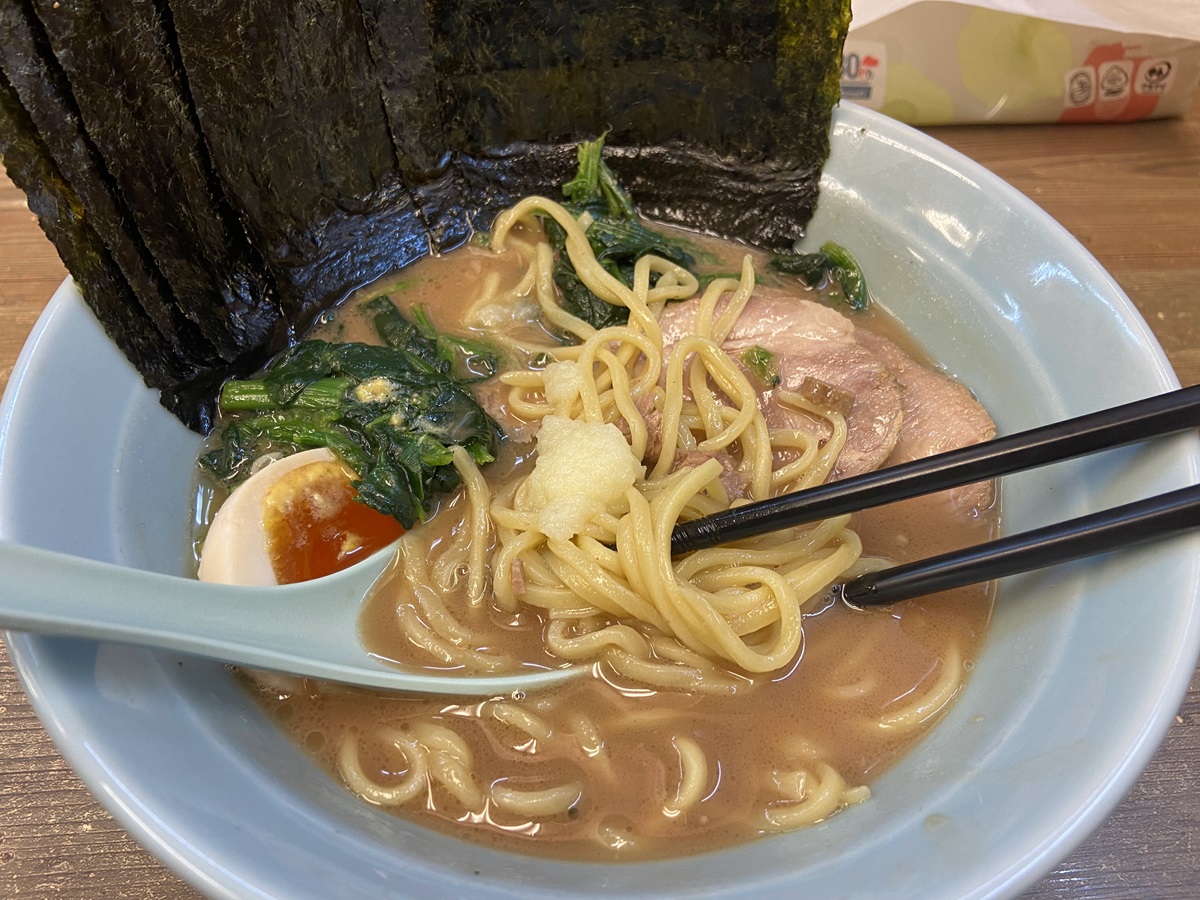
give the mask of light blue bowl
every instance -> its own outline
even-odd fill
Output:
[[[1003,586],[986,648],[970,684],[945,721],[904,761],[874,784],[872,800],[807,830],[700,857],[632,865],[568,864],[511,856],[439,836],[364,805],[327,778],[267,722],[219,664],[113,645],[9,634],[12,659],[35,707],[67,759],[98,798],[141,843],[198,888],[215,896],[306,898],[377,896],[772,896],[957,898],[1014,895],[1046,873],[1105,818],[1143,769],[1176,712],[1200,649],[1200,536],[1009,580]],[[1178,385],[1168,363],[1134,306],[1077,242],[1029,201],[989,173],[926,136],[859,108],[839,109],[818,213],[809,230],[814,243],[832,238],[854,249],[880,302],[906,322],[937,360],[973,387],[1005,433],[1150,395]],[[0,538],[165,572],[187,571],[192,470],[198,440],[158,406],[67,284],[55,296],[18,361],[0,412]],[[1191,434],[1010,478],[1004,492],[1005,528],[1014,532],[1197,482],[1200,445]]]

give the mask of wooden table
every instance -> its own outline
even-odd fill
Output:
[[[1151,325],[1184,384],[1200,383],[1200,106],[1185,119],[1113,126],[954,127],[933,130],[935,136],[980,162],[1032,198],[1076,236],[1119,282]],[[86,791],[57,753],[26,701],[4,649],[0,645],[0,897],[79,897],[180,898],[195,894],[131,840]],[[1194,898],[1200,895],[1200,673],[1161,749],[1126,801],[1097,833],[1029,895],[1040,898]],[[42,236],[20,193],[5,179],[0,182],[0,388],[6,382],[23,341],[65,272],[51,245]]]

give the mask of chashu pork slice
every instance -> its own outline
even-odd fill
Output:
[[[892,371],[903,390],[903,422],[898,443],[887,464],[899,464],[990,440],[996,436],[995,424],[984,408],[964,385],[945,374],[920,364],[893,342],[864,329],[858,329],[857,341],[872,352]],[[995,500],[993,484],[989,480],[942,492],[952,507],[963,512],[990,507]]]
[[[758,287],[722,346],[735,359],[752,347],[762,347],[776,356],[782,388],[800,392],[809,379],[827,385],[845,394],[850,401],[846,415],[848,438],[832,477],[847,477],[879,468],[891,456],[899,440],[903,421],[903,389],[885,363],[856,339],[858,330],[852,321],[836,311],[814,302]],[[823,441],[832,433],[826,422],[779,402],[773,389],[760,394],[760,403],[770,428],[807,430]],[[685,335],[696,332],[697,299],[667,305],[660,319],[666,354]]]
[[[988,413],[965,386],[941,372],[920,363],[892,341],[861,327],[837,310],[759,286],[722,346],[736,360],[748,348],[759,346],[776,355],[782,387],[799,391],[810,378],[846,393],[850,402],[846,417],[849,435],[832,477],[842,478],[989,440],[996,436],[996,428]],[[772,389],[759,395],[770,428],[807,428],[823,440],[831,433],[826,423],[780,403]],[[661,319],[667,353],[684,335],[695,332],[698,300],[668,305]],[[992,483],[982,482],[939,494],[959,514],[987,508],[995,501]]]

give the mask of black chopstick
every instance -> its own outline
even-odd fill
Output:
[[[677,555],[813,521],[947,489],[1200,426],[1200,384],[1131,403],[801,491],[741,506],[677,525],[672,533],[671,551]]]
[[[1062,563],[1154,540],[1200,526],[1200,485],[1195,485],[1151,498],[961,550],[863,575],[833,587],[834,595],[855,607],[882,605]]]

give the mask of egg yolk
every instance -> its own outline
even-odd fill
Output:
[[[398,538],[405,531],[396,520],[360,503],[352,485],[353,473],[339,462],[325,461],[304,466],[282,477],[265,495],[263,507],[263,523],[269,557],[279,585],[294,583],[324,576],[347,568]]]

